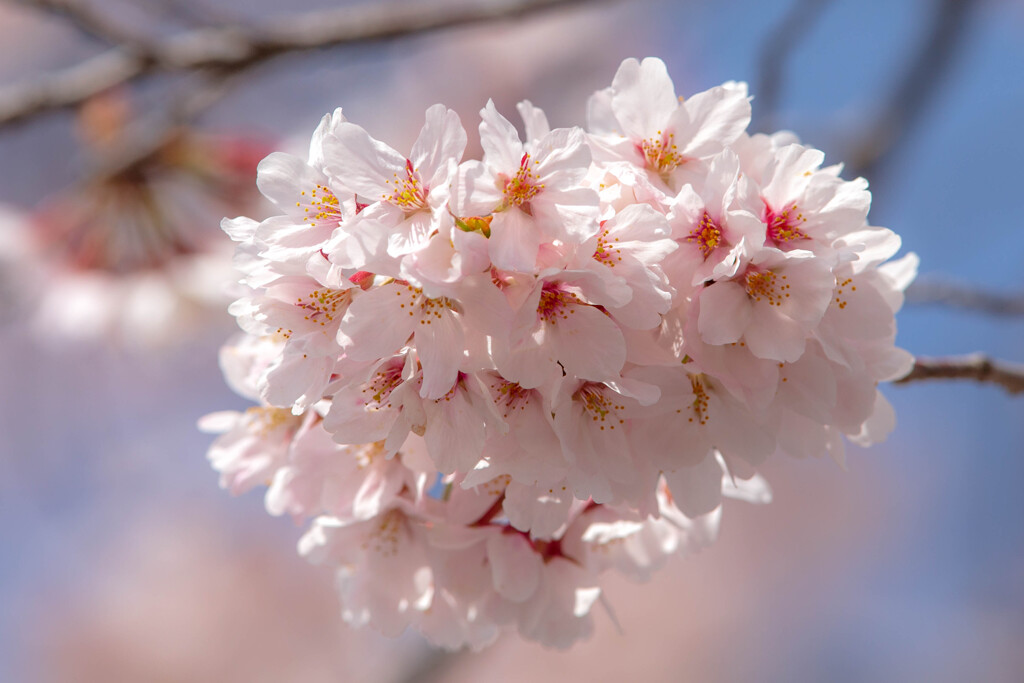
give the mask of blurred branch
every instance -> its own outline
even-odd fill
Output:
[[[906,292],[907,303],[918,304],[939,304],[999,316],[1024,316],[1024,295],[1003,294],[983,291],[969,286],[939,281],[919,280],[911,285]]]
[[[176,72],[212,69],[230,73],[250,68],[281,55],[370,42],[379,42],[451,28],[522,16],[583,3],[588,0],[494,0],[485,4],[438,6],[431,3],[369,4],[360,7],[319,11],[277,20],[258,28],[234,26],[201,28],[184,32],[167,39],[126,46],[121,45],[72,67],[0,91],[0,127],[48,112],[74,107],[111,88],[160,72]],[[56,3],[70,0],[43,0]]]
[[[78,29],[81,33],[111,45],[120,45],[130,47],[141,47],[144,43],[143,39],[120,27],[107,16],[95,10],[80,0],[14,0],[19,4],[55,15],[66,19]]]
[[[105,154],[97,164],[84,175],[92,180],[101,182],[131,172],[151,160],[182,134],[188,127],[189,122],[220,100],[226,93],[234,79],[228,75],[223,77],[207,78],[198,85],[190,85],[186,92],[175,98],[171,106],[158,109],[134,122],[122,133],[117,148]]]
[[[918,52],[914,55],[888,100],[883,105],[874,122],[855,141],[846,157],[849,161],[847,167],[850,177],[863,176],[871,180],[901,146],[914,122],[924,113],[942,84],[967,33],[969,12],[978,4],[976,0],[936,0],[933,21]]]
[[[904,377],[893,383],[900,384],[933,379],[968,379],[983,383],[997,384],[1010,394],[1024,393],[1024,365],[995,360],[983,354],[978,353],[965,356],[934,359],[917,358],[913,369]]]
[[[753,129],[762,132],[769,132],[775,129],[774,123],[783,82],[784,70],[788,58],[813,27],[830,0],[795,0],[783,18],[765,38],[759,52],[759,62],[761,66],[757,89],[754,93],[757,99]]]
[[[134,0],[138,3],[148,6],[160,19],[172,21],[177,24],[194,27],[224,25],[238,23],[236,19],[230,18],[228,13],[223,12],[221,8],[215,9],[204,3],[185,0]]]

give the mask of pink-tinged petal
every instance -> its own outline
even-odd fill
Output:
[[[561,128],[552,131],[536,144],[531,171],[535,174],[545,190],[570,190],[577,187],[585,175],[591,162],[591,152],[585,141],[585,135],[580,128]]]
[[[851,265],[855,273],[859,273],[869,268],[875,267],[890,258],[898,252],[901,246],[901,238],[895,233],[889,229],[869,226],[854,232],[847,233],[837,240],[834,246],[841,250],[846,247],[856,250],[856,259]]]
[[[325,162],[324,155],[324,148],[327,138],[333,135],[336,129],[346,120],[342,112],[342,108],[338,107],[332,113],[324,115],[311,137],[308,158],[309,165],[318,169],[322,169]]]
[[[269,199],[280,209],[289,215],[303,216],[302,210],[297,206],[297,202],[307,203],[311,191],[319,186],[323,187],[328,185],[327,177],[320,171],[311,167],[302,159],[283,152],[273,152],[261,161],[257,168],[257,186],[262,194]],[[306,192],[305,198],[300,194]]]
[[[726,344],[739,341],[748,325],[752,315],[752,307],[747,293],[739,284],[729,281],[714,283],[700,291],[699,302],[698,327],[701,337],[706,343],[714,345]]]
[[[416,327],[418,321],[419,307],[415,297],[410,295],[408,288],[394,283],[371,289],[355,299],[349,307],[340,325],[338,341],[352,360],[373,360],[391,355],[406,344]]]
[[[870,272],[863,276],[840,280],[836,287],[832,305],[826,313],[821,326],[827,326],[837,333],[848,343],[855,340],[867,340],[891,337],[895,332],[895,321],[889,303],[871,281],[875,273]]]
[[[467,135],[456,112],[436,103],[426,111],[426,122],[413,146],[409,157],[414,168],[428,184],[447,182],[448,178],[444,177],[449,171],[449,165],[455,166],[460,162],[467,143]]]
[[[697,465],[681,467],[674,471],[664,473],[665,479],[671,492],[673,502],[684,515],[694,518],[712,511],[720,504],[722,495],[723,469],[712,451]]]
[[[452,294],[460,303],[467,318],[472,320],[482,333],[492,336],[507,337],[511,325],[513,313],[505,297],[491,279],[489,273],[466,276],[461,279]]]
[[[663,62],[656,58],[645,58],[642,63],[631,58],[623,61],[613,79],[612,87],[613,93],[611,106],[620,127],[620,133],[632,138],[641,139],[655,135],[660,130],[664,130],[670,116],[679,106],[673,83]]]
[[[347,396],[340,398],[336,395],[323,423],[325,428],[337,443],[358,445],[382,440],[387,437],[395,421],[397,411],[383,410],[378,411],[366,410],[363,401]]]
[[[551,130],[546,115],[540,108],[536,107],[528,100],[524,100],[517,104],[517,109],[524,123],[526,137],[527,141],[536,141],[546,136]]]
[[[814,172],[824,160],[824,153],[816,149],[794,144],[782,148],[775,153],[774,166],[771,170],[771,179],[763,188],[761,193],[768,205],[778,211],[799,198],[807,186]]]
[[[429,399],[439,399],[446,395],[454,384],[464,356],[465,344],[462,325],[449,310],[443,310],[438,313],[427,311],[415,329],[415,344],[423,369],[423,382],[420,393],[421,397]]]
[[[391,505],[405,485],[405,480],[401,467],[394,459],[370,468],[351,503],[351,515],[357,519],[370,519],[377,516]]]
[[[479,232],[467,232],[460,229],[451,231],[451,242],[455,252],[452,258],[452,267],[458,271],[461,275],[466,276],[475,273],[489,272],[491,265],[489,254],[488,238]]]
[[[911,252],[900,259],[881,265],[878,270],[881,275],[889,282],[893,289],[902,293],[917,276],[920,259],[916,253]],[[900,307],[894,306],[894,312]],[[899,301],[902,302],[902,296]]]
[[[675,139],[684,156],[702,157],[714,154],[733,141],[742,133],[750,122],[751,110],[746,84],[729,82],[692,96],[683,103],[689,119],[687,128],[675,130]]]
[[[727,473],[723,478],[722,489],[722,496],[752,504],[768,504],[772,502],[773,495],[770,485],[761,475],[755,474],[748,479],[744,479],[737,476],[731,476]]]
[[[566,317],[560,318],[553,324],[545,324],[549,337],[546,341],[554,359],[559,361],[570,376],[597,381],[613,380],[618,378],[626,359],[625,340],[617,325],[610,318],[595,307],[582,305],[566,306]]]
[[[666,253],[673,251],[676,247],[668,248],[659,243],[671,236],[671,227],[666,216],[647,204],[634,204],[624,208],[603,225],[609,236],[624,242],[629,242],[635,256],[645,261],[649,258],[659,260]],[[638,251],[644,249],[645,245],[658,245],[657,251],[649,253]]]
[[[391,229],[388,239],[387,253],[395,257],[411,254],[424,248],[430,239],[431,235],[435,230],[434,221],[435,217],[431,212],[419,211],[407,217]]]
[[[816,345],[812,344],[797,363],[784,365],[780,370],[780,376],[786,381],[780,383],[778,389],[777,403],[784,406],[821,424],[828,424],[831,420],[831,412],[836,405],[838,389],[835,374],[830,363],[818,350]]]
[[[721,215],[735,196],[737,180],[740,172],[740,162],[738,156],[731,149],[726,149],[712,157],[701,194],[708,211],[717,219],[721,219]]]
[[[494,348],[493,355],[495,364],[502,376],[528,389],[540,387],[551,383],[562,377],[562,370],[548,349],[543,346],[543,329],[539,334],[538,345],[528,344],[510,351],[503,347]]]
[[[588,99],[586,119],[588,132],[596,135],[621,134],[612,106],[613,91],[610,87],[596,92]]]
[[[535,220],[516,207],[495,214],[491,224],[490,251],[492,264],[499,269],[528,273],[534,272],[541,240],[541,236]]]
[[[234,218],[224,218],[221,222],[220,227],[233,241],[242,243],[249,242],[253,239],[255,232],[259,226],[258,222],[247,217],[238,217]]]
[[[492,572],[494,589],[505,598],[517,603],[525,601],[535,593],[540,582],[542,563],[541,555],[534,551],[529,541],[522,534],[511,532],[492,534],[487,541],[487,553]]]
[[[592,237],[600,232],[600,225],[598,220],[599,210],[599,197],[595,191],[585,188],[577,188],[572,190],[551,190],[545,189],[531,205],[535,222],[545,227],[543,242],[548,242],[557,239],[574,244],[579,244]]]
[[[749,465],[760,466],[776,449],[775,432],[777,425],[763,423],[759,416],[750,411],[725,392],[715,390],[710,397],[709,412],[711,416],[708,423],[710,433],[715,446],[729,457],[732,464],[744,462]],[[738,472],[739,475],[748,476],[743,472]]]
[[[302,346],[290,342],[280,360],[271,367],[260,383],[261,396],[269,404],[282,407],[290,407],[294,405],[297,410],[304,411],[321,399],[334,365],[333,359],[302,353]]]
[[[626,254],[616,267],[616,273],[625,279],[632,289],[632,297],[625,306],[609,308],[616,320],[625,326],[634,329],[653,329],[660,325],[663,315],[671,307],[672,297],[666,282],[663,287],[663,277],[659,277],[630,255]]]
[[[255,237],[256,244],[260,247],[260,256],[272,261],[292,261],[298,259],[304,259],[326,245],[334,230],[334,226],[316,227],[287,216],[274,216],[263,221],[256,230]]]
[[[486,440],[485,421],[473,405],[467,391],[463,387],[454,391],[451,396],[435,401],[424,401],[424,408],[426,415],[426,428],[424,439],[431,457],[439,471],[445,474],[450,474],[457,471],[465,472],[473,469],[481,458]]]
[[[519,168],[524,152],[524,147],[514,126],[498,112],[492,100],[488,100],[487,105],[481,111],[480,142],[484,152],[484,163],[491,168],[501,172],[510,174]]]
[[[831,437],[828,427],[818,421],[790,411],[784,411],[779,419],[780,426],[778,440],[779,449],[790,456],[799,458],[820,457],[827,452]]]
[[[503,192],[498,188],[495,176],[489,168],[480,161],[470,160],[460,165],[451,189],[451,207],[456,214],[463,217],[484,216],[491,213],[501,206],[504,199]]]
[[[692,185],[683,185],[674,199],[668,219],[672,227],[672,235],[673,239],[685,240],[692,232],[701,219],[705,209],[705,201],[695,190]]]
[[[858,445],[865,447],[884,441],[895,428],[896,420],[894,409],[881,392],[876,392],[876,398],[872,414],[862,425],[859,433],[849,435],[849,440]]]
[[[339,126],[334,135],[326,141],[328,161],[326,171],[337,179],[346,188],[373,201],[377,201],[391,194],[396,176],[404,178],[406,174],[406,158],[384,143],[373,138],[360,126],[346,122]]]
[[[803,355],[808,334],[804,326],[782,314],[774,307],[764,305],[760,306],[752,306],[749,324],[745,331],[744,338],[748,348],[756,357],[785,362],[795,362]]]
[[[393,276],[397,274],[397,265],[394,259],[386,253],[387,241],[392,228],[405,217],[399,208],[389,204],[379,203],[364,210],[359,214],[336,229],[323,247],[324,252],[332,263],[340,267],[355,270],[368,270],[375,273]]]
[[[512,480],[506,489],[503,507],[510,524],[518,530],[529,533],[533,539],[552,539],[560,528],[565,525],[573,498],[572,493],[566,485],[560,483],[552,486],[527,486]]]

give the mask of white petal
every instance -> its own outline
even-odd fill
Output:
[[[528,540],[519,533],[499,533],[489,536],[487,543],[487,551],[492,570],[494,589],[502,596],[514,602],[522,602],[533,596],[540,582],[542,560],[532,548]]]

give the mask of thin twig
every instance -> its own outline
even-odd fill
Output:
[[[925,358],[917,358],[914,367],[909,374],[893,383],[900,384],[933,379],[968,379],[983,383],[997,384],[1010,394],[1024,393],[1024,365],[992,359],[984,354],[977,353],[964,356],[933,359]]]
[[[431,3],[371,4],[359,7],[314,12],[286,19],[279,19],[260,28],[228,27],[208,27],[187,31],[162,41],[153,42],[144,47],[117,47],[77,65],[0,91],[0,127],[47,112],[74,107],[109,89],[159,72],[188,71],[215,69],[228,73],[250,68],[280,55],[347,45],[384,41],[451,28],[522,16],[583,3],[588,0],[495,0],[482,5],[438,6]]]
[[[756,98],[754,130],[763,132],[773,130],[782,86],[786,61],[800,42],[811,30],[830,0],[795,0],[783,18],[765,38],[759,51],[760,72],[757,89],[753,92]]]
[[[1024,316],[1024,294],[1007,294],[984,291],[970,286],[954,283],[922,279],[909,286],[906,292],[906,303],[922,305],[936,304],[998,316]]]

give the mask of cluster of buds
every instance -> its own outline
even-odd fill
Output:
[[[455,112],[435,104],[409,154],[399,153],[335,111],[316,128],[307,160],[276,152],[260,163],[257,186],[283,213],[261,222],[241,217],[222,223],[237,244],[236,263],[252,293],[230,307],[244,333],[222,349],[222,367],[231,386],[260,405],[204,417],[203,428],[220,433],[208,456],[234,494],[268,482],[267,510],[313,521],[298,546],[305,558],[335,568],[345,621],[396,635],[410,625],[443,647],[484,646],[510,625],[526,638],[562,648],[589,634],[603,574],[611,569],[642,581],[672,555],[699,550],[716,536],[723,496],[765,503],[771,494],[756,469],[772,452],[843,459],[843,437],[863,446],[886,437],[895,418],[876,385],[907,372],[913,358],[894,346],[894,314],[917,267],[914,255],[887,262],[901,247],[897,234],[866,223],[870,197],[865,180],[843,181],[839,166],[822,167],[823,154],[787,134],[747,135],[751,109],[745,85],[731,82],[685,99],[677,97],[663,62],[625,60],[610,86],[589,98],[586,128],[551,129],[543,112],[526,101],[519,104],[526,138],[489,102],[480,115],[481,160],[462,160],[468,137]]]

